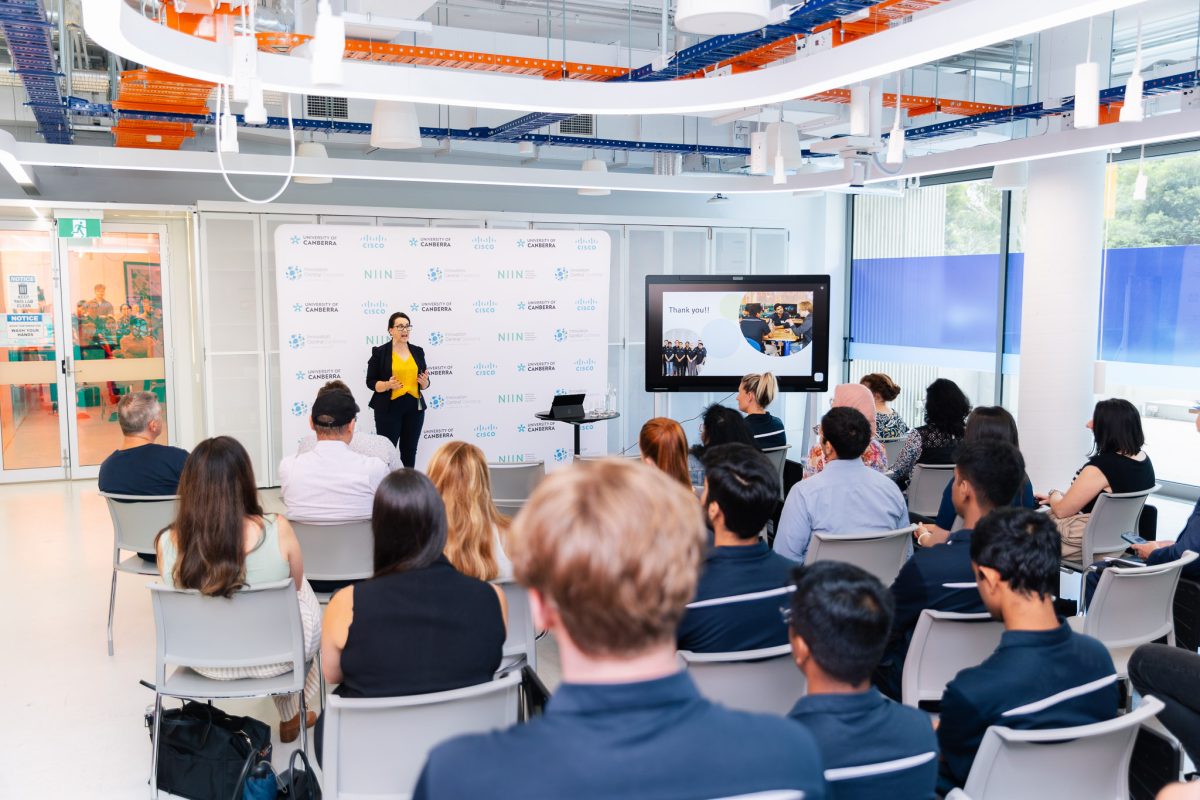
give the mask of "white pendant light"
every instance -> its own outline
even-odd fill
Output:
[[[1144,145],[1142,145],[1139,160],[1139,165],[1138,174],[1134,181],[1133,199],[1136,201],[1143,201],[1147,198],[1148,182],[1148,177],[1144,171]]]
[[[1093,19],[1089,19],[1087,60],[1076,66],[1073,126],[1078,129],[1096,128],[1099,124],[1099,75],[1098,64],[1092,60],[1092,51]]]
[[[239,153],[239,147],[237,133],[237,119],[230,111],[230,99],[231,87],[224,85],[223,99],[220,109],[217,131],[218,135],[218,146],[221,152],[228,153]],[[221,86],[218,86],[218,100],[222,98]]]
[[[324,159],[328,158],[326,147],[320,143],[310,141],[300,143],[297,147],[296,154],[297,158],[317,158]],[[316,185],[333,183],[332,177],[306,176],[295,176],[292,181],[299,184]]]
[[[1139,9],[1138,17],[1136,47],[1133,69],[1125,87],[1124,102],[1118,119],[1122,122],[1141,122],[1144,118],[1144,105],[1143,101],[1144,81],[1141,74],[1142,28],[1142,17]]]
[[[591,158],[582,162],[581,170],[586,173],[607,174],[607,165],[605,162],[595,158]],[[586,187],[578,189],[578,195],[583,196],[607,196],[611,194],[611,190],[606,188],[591,188]]]
[[[710,35],[718,35],[750,32],[766,26],[769,20],[771,9],[770,0],[678,0],[675,15],[675,25],[678,30],[687,33]]]
[[[889,135],[886,157],[886,163],[893,165],[903,164],[904,159],[905,133],[901,126],[902,112],[901,108],[902,90],[902,77],[898,77],[896,91],[896,102],[894,123]]]
[[[868,84],[863,83],[851,86],[850,131],[850,136],[869,136],[871,127],[871,90]]]
[[[536,150],[535,145],[532,141],[523,140],[518,143],[518,153],[521,155],[530,156],[535,155]]]
[[[422,147],[421,134],[415,103],[377,100],[373,110],[370,143],[372,147],[384,149],[410,149]]]
[[[337,86],[343,84],[343,59],[345,51],[345,23],[343,18],[333,14],[329,0],[320,0],[313,39],[309,42],[311,66],[311,80],[314,85],[329,86]]]
[[[766,149],[768,153],[782,153],[786,169],[795,171],[803,162],[803,153],[798,130],[794,124],[780,121],[768,124],[766,132],[767,138]]]
[[[995,165],[993,169],[992,188],[999,190],[1018,190],[1026,188],[1028,180],[1028,162],[1021,161]]]
[[[268,116],[264,100],[264,94],[261,79],[256,76],[249,79],[249,100],[243,112],[244,122],[249,125],[265,125],[268,121]]]

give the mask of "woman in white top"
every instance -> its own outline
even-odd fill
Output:
[[[315,705],[320,684],[315,659],[321,638],[320,607],[304,575],[301,548],[286,518],[262,513],[249,456],[238,440],[223,436],[202,441],[188,457],[179,481],[177,514],[171,525],[160,533],[156,542],[159,570],[165,584],[174,588],[192,589],[208,596],[228,597],[240,589],[291,578],[296,585],[305,640],[305,655],[312,665],[306,676],[305,697],[309,710]],[[252,667],[196,668],[204,676],[220,680],[281,675],[292,668],[288,663]],[[300,732],[300,707],[297,695],[273,696],[281,718],[280,737],[284,744],[295,740]],[[306,727],[311,727],[317,719],[314,710],[307,713]]]
[[[512,565],[505,551],[511,520],[499,513],[494,504],[486,458],[480,448],[465,442],[451,440],[438,449],[431,458],[425,471],[442,497],[446,508],[448,536],[444,554],[460,573],[486,581],[508,582],[512,580]]]

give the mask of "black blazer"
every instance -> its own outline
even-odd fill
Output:
[[[373,348],[368,364],[366,378],[366,385],[373,392],[368,406],[373,409],[384,409],[390,399],[390,390],[382,392],[375,391],[375,384],[380,381],[387,381],[393,377],[392,364],[392,341]],[[423,348],[410,344],[409,350],[416,363],[418,374],[426,372],[427,367]],[[423,395],[418,387],[418,410],[424,410],[426,406]]]

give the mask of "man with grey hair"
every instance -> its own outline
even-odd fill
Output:
[[[123,437],[122,445],[102,462],[99,473],[98,488],[104,493],[143,496],[176,495],[181,474],[188,452],[180,448],[156,444],[163,431],[162,409],[154,393],[142,391],[125,394],[118,403],[117,414]],[[149,561],[155,561],[154,553],[140,554]]]

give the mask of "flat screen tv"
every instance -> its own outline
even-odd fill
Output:
[[[743,374],[773,372],[783,391],[828,391],[829,275],[724,276],[702,275],[647,276],[646,283],[646,350],[645,379],[646,391],[736,391]]]

